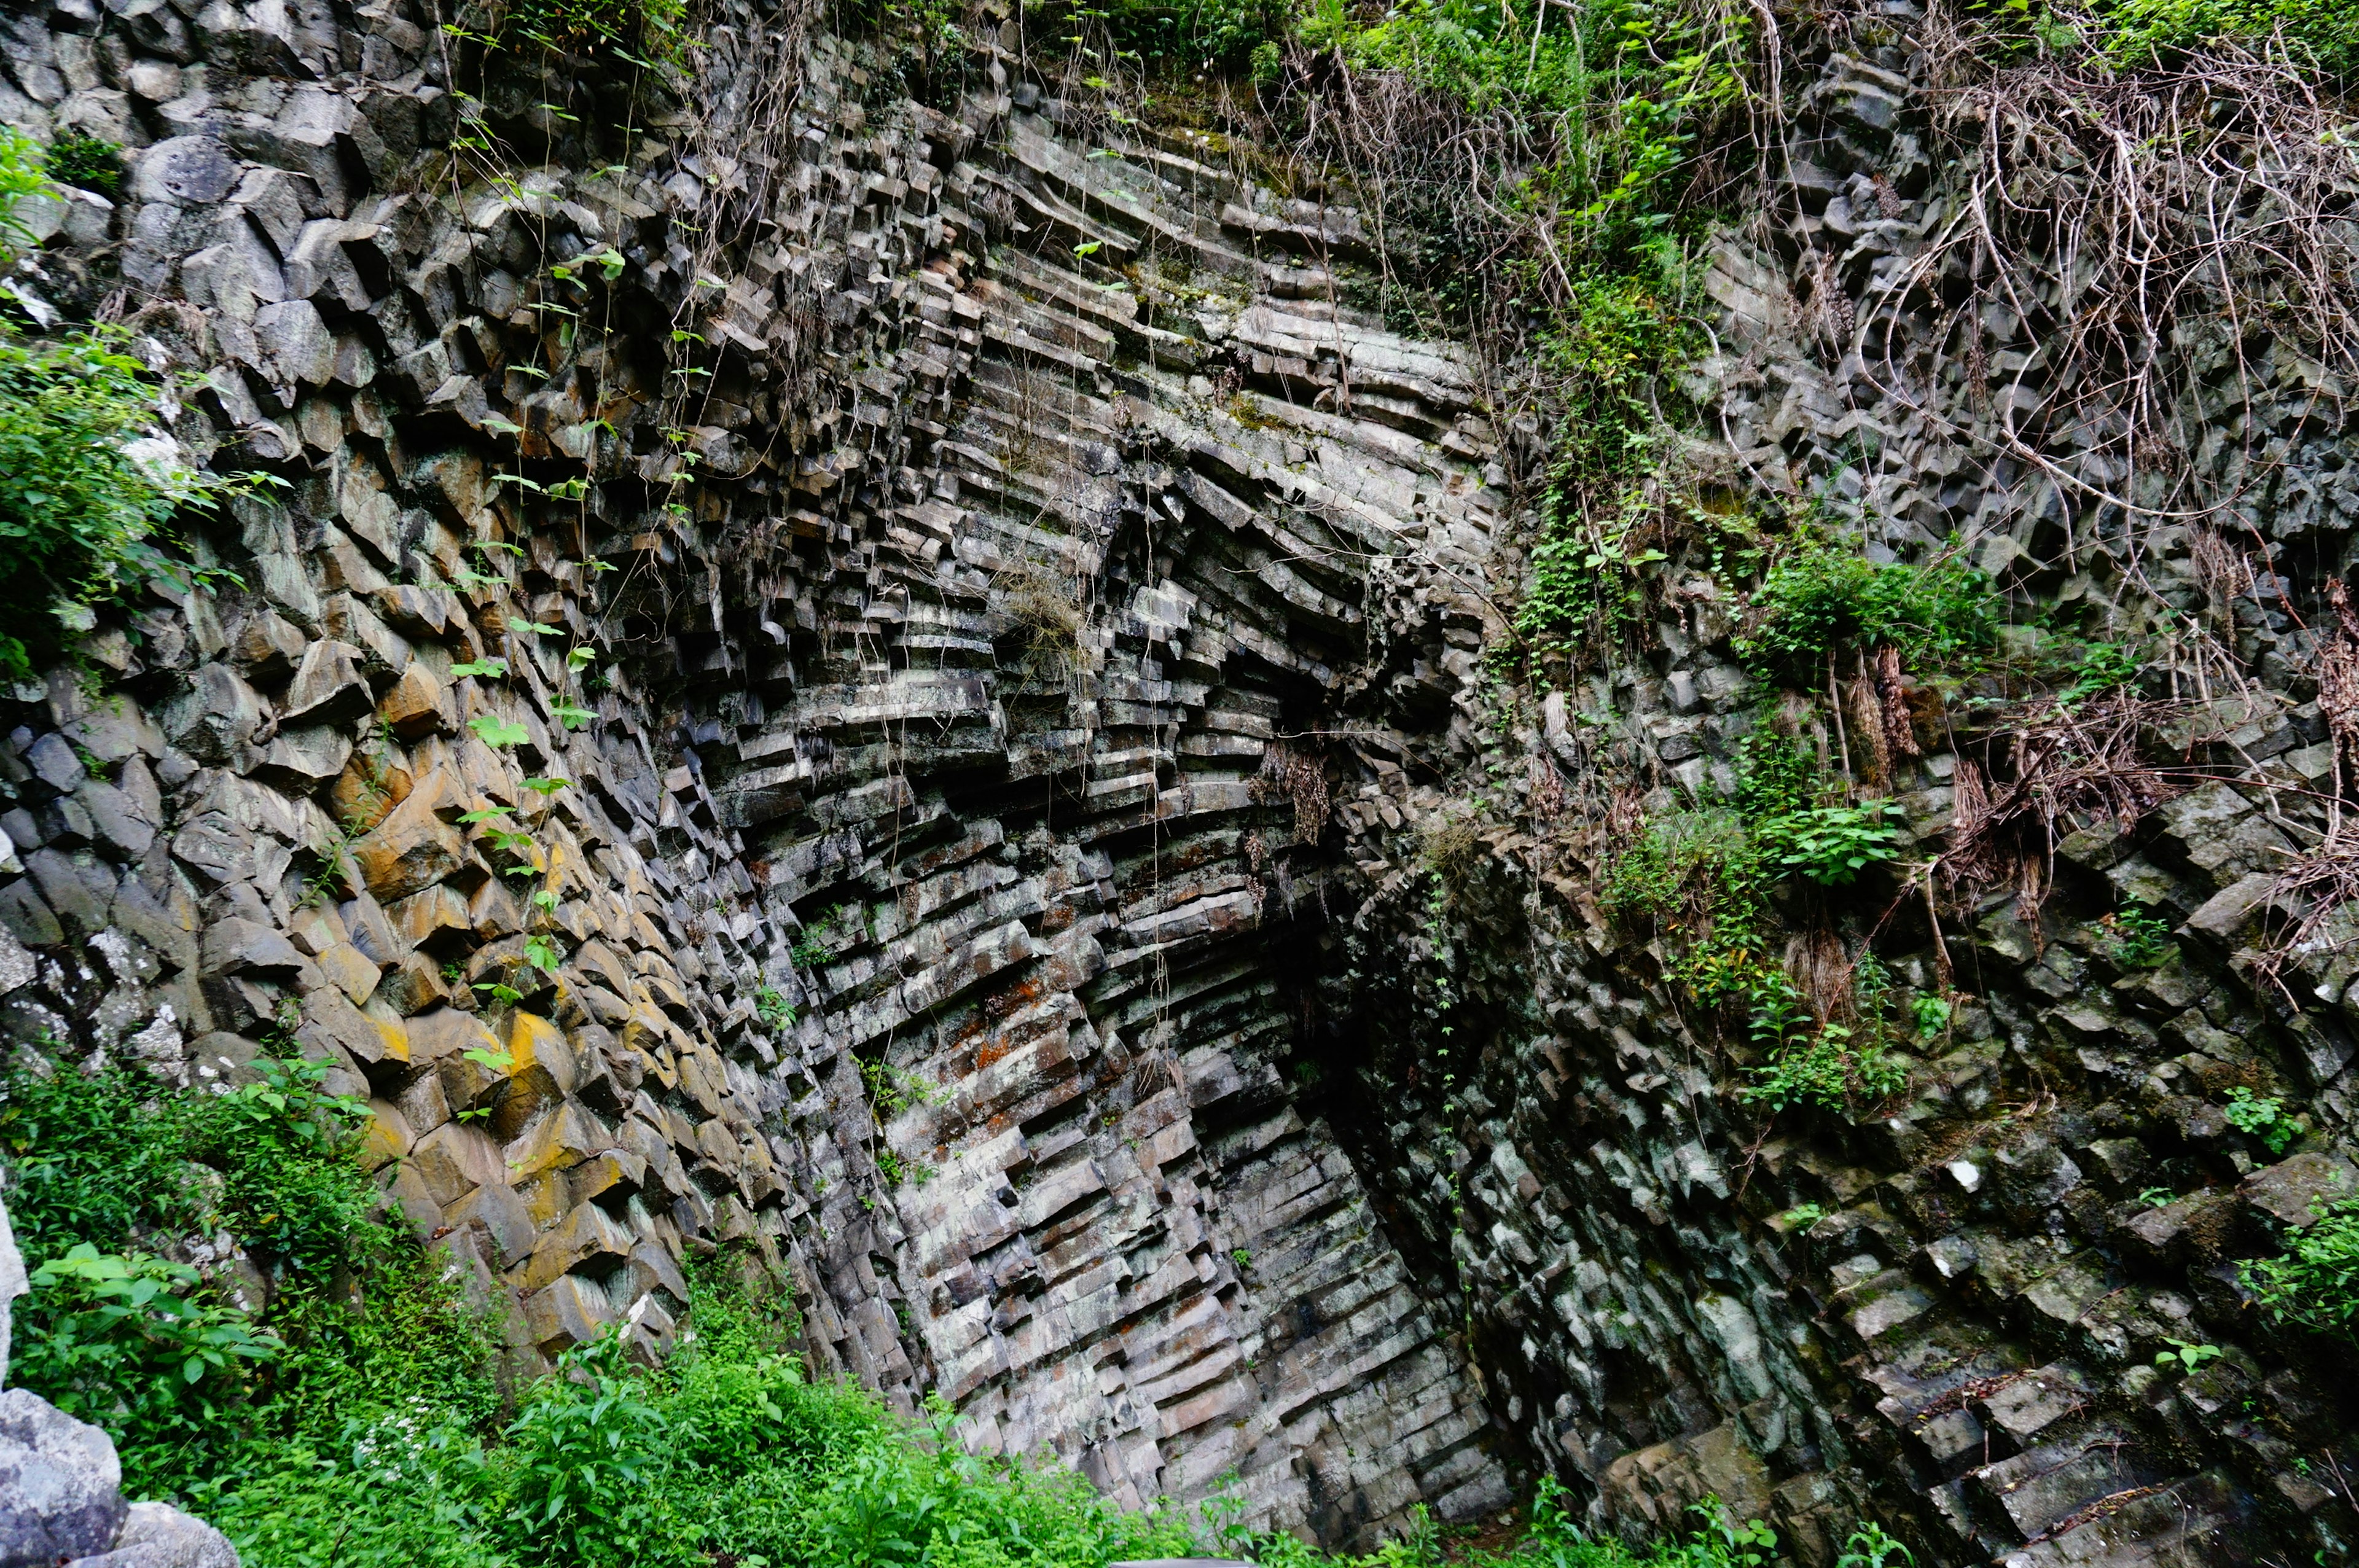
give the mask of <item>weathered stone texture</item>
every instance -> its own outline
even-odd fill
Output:
[[[23,866],[0,891],[7,1022],[198,1084],[233,1079],[281,1032],[377,1111],[368,1153],[391,1201],[507,1312],[527,1360],[617,1324],[660,1346],[684,1304],[687,1254],[736,1240],[792,1281],[816,1358],[908,1402],[939,1387],[983,1449],[1062,1454],[1122,1501],[1203,1494],[1237,1472],[1255,1519],[1368,1535],[1423,1500],[1456,1518],[1509,1500],[1461,1346],[1426,1310],[1328,1129],[1301,1116],[1272,1063],[1288,1024],[1278,978],[1314,952],[1328,885],[1315,806],[1283,784],[1295,734],[1358,702],[1357,745],[1397,758],[1397,713],[1445,711],[1480,611],[1432,559],[1479,560],[1500,520],[1503,480],[1464,354],[1401,339],[1335,305],[1318,253],[1357,243],[1349,212],[1275,198],[1183,136],[1086,130],[983,46],[940,107],[896,95],[890,49],[757,41],[708,81],[715,118],[597,176],[558,159],[500,187],[411,157],[453,135],[443,54],[398,4],[344,31],[317,14],[222,5],[193,33],[158,6],[145,31],[65,6],[10,23],[5,114],[36,134],[82,124],[128,145],[124,198],[98,235],[65,224],[39,259],[60,298],[112,266],[144,353],[203,378],[177,429],[200,459],[276,470],[290,488],[237,499],[205,545],[244,579],[140,610],[95,698],[71,672],[18,697],[5,827]],[[784,60],[801,80],[784,125],[730,122]],[[707,344],[697,396],[659,373],[674,320]],[[688,452],[701,481],[691,514],[660,510]]]

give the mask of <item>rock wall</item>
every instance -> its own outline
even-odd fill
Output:
[[[563,91],[483,71],[416,7],[60,3],[10,19],[0,115],[38,135],[80,125],[126,146],[123,200],[53,204],[16,286],[28,311],[99,309],[185,390],[174,429],[213,469],[278,475],[190,541],[241,582],[138,606],[89,641],[89,665],[11,696],[2,952],[8,1033],[204,1084],[289,1036],[377,1110],[373,1152],[391,1197],[503,1307],[525,1364],[617,1322],[659,1346],[683,1303],[686,1252],[741,1241],[792,1280],[815,1359],[908,1402],[940,1390],[979,1448],[1064,1455],[1122,1501],[1203,1495],[1236,1471],[1254,1519],[1370,1537],[1422,1500],[1456,1518],[1509,1499],[1463,1351],[1416,1293],[1349,1161],[1276,1073],[1301,977],[1329,942],[1328,757],[1342,746],[1396,774],[1446,725],[1480,631],[1453,571],[1486,555],[1504,481],[1466,355],[1398,339],[1340,306],[1321,256],[1357,244],[1356,218],[1306,183],[1282,197],[1233,171],[1217,138],[1093,124],[1011,75],[994,41],[942,66],[898,39],[843,40],[757,6],[724,16],[681,92],[631,95],[584,60]]]
[[[728,11],[669,92],[571,60],[561,87],[502,76],[412,8],[57,0],[7,22],[0,116],[39,135],[79,124],[127,146],[124,198],[55,203],[11,285],[24,311],[104,314],[182,388],[172,428],[198,461],[279,477],[190,535],[216,587],[127,606],[70,667],[8,697],[0,1007],[13,1038],[207,1083],[290,1038],[378,1109],[374,1154],[389,1195],[500,1304],[523,1366],[614,1323],[661,1346],[693,1251],[736,1241],[791,1281],[815,1358],[907,1402],[939,1388],[980,1448],[1063,1454],[1120,1500],[1201,1496],[1236,1471],[1255,1519],[1365,1541],[1419,1503],[1471,1518],[1551,1469],[1602,1524],[1663,1531],[1705,1490],[1774,1520],[1801,1562],[1826,1563],[1858,1517],[1887,1519],[1931,1563],[2281,1562],[2358,1541],[2337,1349],[2261,1326],[2234,1268],[2352,1177],[2344,962],[2314,962],[2301,1009],[2250,980],[2255,923],[2333,763],[2295,603],[2338,561],[2352,505],[2309,364],[2260,353],[2254,398],[2303,481],[2252,496],[2253,545],[2115,527],[2078,500],[2107,459],[2061,427],[1994,458],[2032,408],[1928,348],[1962,278],[1912,270],[1960,212],[1959,171],[1927,154],[1922,58],[1899,37],[1823,59],[1790,149],[1790,224],[1723,241],[1709,272],[1720,345],[1690,388],[1723,437],[1689,455],[1734,491],[1821,492],[1885,553],[1960,534],[2020,602],[2127,635],[2191,616],[2255,678],[2152,742],[2185,759],[2184,788],[2129,830],[2074,834],[2031,924],[2004,892],[1932,925],[1906,882],[1864,888],[1836,935],[1876,938],[1904,991],[1963,993],[1878,1119],[1761,1118],[1735,1097],[1749,1056],[1662,978],[1663,951],[1597,911],[1614,837],[1642,816],[1718,801],[1760,702],[1730,650],[1738,605],[1680,565],[1646,651],[1528,702],[1480,675],[1517,565],[1515,484],[1533,458],[1468,351],[1398,338],[1345,304],[1367,256],[1358,216],[1307,173],[1208,133],[1104,118],[1015,70],[1018,38],[834,38],[766,5]],[[1929,853],[1953,816],[1958,724],[1877,763]],[[2092,921],[2130,892],[2181,921],[2172,962],[2129,969]],[[2223,1119],[2231,1087],[2281,1097],[2306,1119],[2285,1159]],[[2037,357],[2022,321],[1988,314],[1991,364]],[[2185,1376],[2155,1364],[2175,1341],[2224,1352]]]
[[[1710,257],[1717,345],[1690,384],[1718,438],[1692,447],[1694,470],[1738,493],[1816,494],[1885,561],[1961,540],[2023,614],[2147,646],[2187,698],[2143,723],[2138,741],[2169,779],[2158,809],[2068,820],[2027,918],[2016,885],[1942,892],[1938,935],[1920,868],[1954,842],[1959,768],[2003,777],[2014,735],[2038,710],[1909,683],[1908,747],[1875,740],[1886,698],[1865,670],[1839,679],[1864,793],[1893,795],[1908,819],[1903,875],[1870,876],[1814,920],[1843,959],[1874,943],[1905,1000],[1951,991],[1950,1025],[1908,1045],[1909,1087],[1858,1124],[1806,1108],[1771,1119],[1735,1094],[1763,1054],[1669,977],[1669,942],[1598,907],[1615,855],[1642,820],[1725,803],[1739,741],[1781,697],[1749,680],[1731,645],[1745,607],[1693,557],[1669,564],[1643,643],[1538,700],[1498,700],[1482,795],[1441,779],[1343,813],[1353,857],[1373,881],[1301,1058],[1425,1299],[1451,1303],[1514,1455],[1571,1478],[1598,1521],[1671,1530],[1707,1491],[1772,1520],[1802,1562],[1831,1563],[1860,1516],[1903,1532],[1924,1563],[2085,1563],[2342,1562],[2359,1532],[2352,1498],[2348,1343],[2290,1330],[2256,1311],[2238,1270],[2354,1187],[2351,959],[2330,930],[2279,989],[2254,970],[2279,872],[2321,838],[2336,759],[2316,680],[2324,579],[2348,563],[2353,492],[2305,473],[2354,435],[2340,388],[2290,342],[2256,334],[2240,397],[2225,397],[2227,351],[2194,328],[2178,337],[2203,390],[2190,455],[2225,482],[2237,464],[2273,477],[2201,522],[2136,520],[2093,500],[2121,481],[2091,429],[2038,434],[2033,462],[2007,439],[2060,397],[2020,316],[1974,301],[1990,281],[1968,246],[1939,250],[1968,212],[1971,168],[1933,160],[1923,54],[1893,35],[1823,59],[1789,145],[1778,230],[1726,235]],[[2152,968],[2125,962],[2104,918],[2135,898],[2172,925],[2173,957]],[[2280,1101],[2302,1135],[2278,1150],[2225,1118],[2236,1092]],[[1988,323],[1982,383],[1954,327],[1963,301]],[[1846,744],[1822,689],[1804,741],[1836,757]]]

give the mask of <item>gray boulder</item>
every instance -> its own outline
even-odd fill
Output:
[[[152,1501],[133,1504],[113,1551],[75,1560],[67,1568],[239,1568],[239,1559],[227,1539],[211,1526],[168,1505]]]
[[[111,1441],[103,1430],[72,1419],[26,1390],[0,1391],[0,1568],[53,1568],[57,1563],[105,1552],[114,1544],[125,1518],[119,1464]]]

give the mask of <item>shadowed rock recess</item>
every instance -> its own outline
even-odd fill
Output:
[[[2305,1014],[2230,971],[2312,808],[2257,787],[2320,779],[2335,762],[2282,577],[2204,573],[2176,535],[2144,566],[2192,614],[2212,606],[2270,689],[2189,720],[2178,741],[2209,773],[2135,826],[2073,834],[2030,926],[2003,892],[1937,935],[1908,900],[1881,944],[1904,987],[1954,964],[1966,997],[1885,1120],[1760,1119],[1645,946],[1599,915],[1594,878],[1550,845],[1609,754],[1657,813],[1715,795],[1756,705],[1708,579],[1672,593],[1656,655],[1517,711],[1486,696],[1480,656],[1515,589],[1538,439],[1495,425],[1477,354],[1396,334],[1343,302],[1366,252],[1358,216],[1310,177],[1202,134],[1091,120],[1016,70],[1014,24],[950,62],[735,0],[677,99],[589,70],[571,87],[473,85],[427,6],[48,0],[0,23],[0,118],[40,137],[76,125],[125,146],[122,194],[47,202],[16,285],[25,310],[109,314],[175,388],[174,431],[200,465],[279,476],[190,530],[211,588],[113,613],[70,667],[6,698],[0,1027],[33,1048],[212,1083],[288,1035],[377,1113],[369,1156],[393,1202],[499,1307],[526,1367],[617,1324],[660,1349],[686,1301],[686,1251],[741,1240],[791,1283],[813,1359],[908,1406],[938,1389],[978,1450],[1061,1455],[1122,1503],[1206,1496],[1235,1472],[1252,1519],[1345,1542],[1504,1509],[1552,1471],[1597,1523],[1659,1531],[1712,1490],[1822,1564],[1859,1518],[1900,1520],[1926,1563],[2288,1563],[2359,1539],[2344,1483],[2352,1422],[2314,1344],[2270,1341],[2234,1268],[2352,1176],[2342,965]],[[1957,531],[2020,591],[2073,603],[2119,579],[2041,466],[1995,460],[1987,386],[1908,387],[1811,334],[1835,281],[1866,309],[1959,211],[1911,133],[1908,59],[1833,60],[1795,133],[1796,228],[1714,253],[1720,347],[1696,377],[1731,484],[1788,491],[1832,477],[1904,552]],[[2358,503],[2308,365],[2260,355],[2244,372],[2299,407],[2273,530],[2332,566]],[[1930,729],[1878,764],[1929,850],[1951,820],[1958,758]],[[2124,892],[2184,923],[2169,963],[2125,968],[2087,923]],[[2285,1097],[2310,1119],[2285,1160],[2223,1118],[2230,1084]],[[2183,1379],[2153,1364],[2173,1340],[2225,1347]],[[1482,787],[1525,827],[1473,826],[1461,804]],[[445,150],[488,131],[506,175]]]

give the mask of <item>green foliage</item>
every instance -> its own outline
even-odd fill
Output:
[[[1738,740],[1734,751],[1736,786],[1733,801],[1742,816],[1754,821],[1775,818],[1810,810],[1821,804],[1828,791],[1827,782],[1816,757],[1793,735],[1764,722]]]
[[[2288,1233],[2285,1251],[2277,1257],[2247,1261],[2241,1267],[2244,1282],[2256,1295],[2260,1306],[2282,1321],[2326,1333],[2350,1333],[2359,1328],[2359,1198],[2344,1198],[2330,1203],[2321,1200],[2312,1204],[2314,1218],[2306,1227]]]
[[[1610,916],[1625,925],[1693,917],[1745,896],[1756,872],[1756,862],[1741,825],[1725,812],[1692,812],[1652,820],[1615,860],[1602,895],[1601,905]]]
[[[376,1195],[353,1158],[366,1107],[324,1092],[324,1066],[264,1055],[249,1066],[250,1080],[222,1094],[168,1091],[133,1072],[11,1071],[0,1106],[0,1139],[18,1177],[10,1194],[12,1223],[28,1259],[49,1281],[27,1301],[17,1326],[24,1382],[114,1432],[129,1482],[147,1493],[168,1493],[235,1468],[249,1445],[288,1431],[335,1432],[356,1390],[397,1390],[425,1382],[451,1405],[483,1400],[481,1334],[454,1305],[446,1284],[419,1269],[415,1249],[376,1219]],[[218,1286],[145,1255],[153,1238],[225,1232],[274,1280],[273,1301],[264,1322],[251,1321]],[[366,1291],[367,1310],[353,1307],[353,1290]]]
[[[1765,1106],[1774,1114],[1808,1103],[1839,1113],[1880,1101],[1907,1086],[1907,1069],[1886,1055],[1874,1032],[1826,1022],[1812,1035],[1780,1051],[1767,1062],[1751,1070],[1752,1082],[1740,1092],[1745,1101]]]
[[[1545,222],[1562,254],[1628,245],[1668,227],[1671,209],[1684,189],[1701,133],[1743,102],[1754,18],[1741,9],[1664,0],[1610,0],[1573,10],[1553,29],[1538,6],[1508,0],[1404,0],[1362,27],[1340,3],[1317,4],[1298,24],[1304,41],[1363,69],[1394,70],[1480,114],[1506,110],[1556,143],[1556,151],[1508,199]]]
[[[225,1096],[168,1094],[124,1072],[9,1075],[0,1132],[24,1179],[11,1197],[38,1266],[22,1346],[27,1383],[110,1429],[125,1454],[132,1490],[178,1498],[222,1529],[255,1568],[1074,1568],[1241,1547],[1274,1568],[1345,1567],[1284,1536],[1266,1536],[1170,1512],[1121,1513],[1071,1471],[964,1454],[939,1400],[923,1426],[900,1422],[857,1388],[810,1383],[791,1351],[799,1326],[739,1254],[705,1258],[690,1269],[690,1309],[663,1366],[640,1365],[615,1336],[573,1349],[500,1414],[480,1361],[498,1330],[453,1312],[431,1271],[395,1266],[401,1253],[381,1231],[334,1232],[369,1184],[351,1157],[354,1108],[321,1092],[319,1069],[277,1062]],[[1643,1552],[1582,1535],[1545,1482],[1527,1540],[1506,1553],[1477,1553],[1483,1568],[1759,1568],[1776,1546],[1770,1531],[1709,1506],[1699,1535]],[[265,1235],[281,1281],[267,1325],[254,1323],[183,1266],[101,1252],[92,1237],[222,1225],[244,1240]],[[1348,1568],[1440,1568],[1438,1533],[1427,1527]],[[190,1177],[191,1151],[226,1162],[218,1195]],[[333,1254],[349,1260],[329,1289],[304,1283]],[[275,1233],[277,1206],[310,1209],[310,1217]],[[321,1191],[321,1170],[342,1173],[341,1191]]]
[[[873,1107],[881,1117],[891,1118],[916,1105],[931,1105],[939,1097],[938,1091],[918,1076],[882,1060],[864,1059],[859,1064],[863,1081]]]
[[[2098,9],[2105,28],[2100,46],[2114,61],[2124,68],[2174,64],[2206,44],[2223,39],[2265,49],[2279,41],[2294,60],[2336,77],[2347,77],[2359,62],[2359,6],[2351,0],[2104,0]]]
[[[82,333],[50,342],[28,342],[0,326],[0,607],[9,611],[10,632],[0,635],[0,672],[20,678],[95,622],[94,609],[147,579],[187,586],[190,570],[158,547],[162,529],[180,506],[206,506],[221,485],[173,466],[159,456],[125,450],[155,421],[154,396],[138,362],[114,350],[109,338]]]
[[[277,1337],[256,1328],[243,1309],[207,1295],[195,1270],[140,1252],[125,1256],[102,1253],[87,1240],[45,1260],[31,1273],[30,1285],[38,1310],[11,1373],[77,1419],[139,1433],[144,1454],[197,1448],[244,1399],[251,1369],[281,1349]]]
[[[2132,903],[2101,918],[2097,925],[2108,935],[2107,950],[2112,958],[2125,968],[2151,968],[2165,963],[2172,952],[2169,924],[2141,906]]]
[[[1178,69],[1276,75],[1277,58],[1287,32],[1288,6],[1279,0],[1111,0],[1101,12],[1085,5],[1076,7],[1076,18],[1101,16],[1116,49],[1127,54]],[[1267,70],[1256,58],[1266,51]]]
[[[2208,1361],[2220,1357],[2224,1352],[2214,1345],[2192,1343],[2176,1338],[2167,1340],[2169,1347],[2156,1355],[2154,1361],[2155,1366],[2167,1368],[2176,1362],[2184,1375],[2193,1373]]]
[[[26,198],[48,193],[51,184],[43,171],[39,146],[10,126],[0,124],[0,264],[5,264],[15,247],[29,242],[31,235],[16,211]]]
[[[116,193],[122,178],[119,145],[71,126],[54,137],[44,157],[44,174],[58,184],[83,189],[112,199]]]
[[[790,948],[790,958],[797,968],[808,971],[825,962],[830,956],[826,942],[826,922],[819,921],[804,926],[798,933]]]
[[[1829,1212],[1821,1205],[1814,1203],[1804,1203],[1786,1211],[1777,1217],[1779,1223],[1793,1231],[1806,1231],[1816,1226]]]
[[[676,58],[683,46],[684,0],[508,0],[494,33],[473,36],[484,44],[511,49],[522,43],[569,50],[604,49],[633,64]],[[462,29],[445,25],[448,31],[464,37]]]
[[[1891,987],[1888,973],[1872,952],[1862,952],[1853,968],[1852,1024],[1825,1021],[1812,1030],[1810,1013],[1788,977],[1776,970],[1782,992],[1764,995],[1755,1015],[1754,1040],[1771,1048],[1767,1059],[1753,1068],[1740,1098],[1777,1113],[1806,1104],[1842,1114],[1874,1106],[1908,1085],[1908,1069],[1887,1054],[1892,1033],[1884,1012]]]
[[[1515,630],[1527,640],[1545,645],[1568,647],[1585,642],[1608,642],[1637,622],[1644,600],[1641,572],[1646,566],[1667,559],[1666,552],[1636,543],[1635,524],[1644,519],[1626,514],[1603,527],[1584,516],[1559,525],[1532,548],[1530,582],[1515,617]]]
[[[2231,1091],[2229,1101],[2223,1108],[2227,1120],[2242,1132],[2260,1140],[2273,1156],[2282,1155],[2302,1135],[2299,1125],[2277,1098],[2256,1098],[2250,1088],[2240,1085]]]
[[[2135,687],[2145,663],[2136,646],[2102,641],[2083,644],[2072,683],[2058,695],[2058,706],[2071,709],[2091,698]]]
[[[1898,853],[1898,809],[1887,801],[1871,800],[1857,806],[1829,806],[1771,818],[1756,827],[1765,864],[1825,886],[1849,885],[1864,867],[1895,860]]]
[[[797,1021],[797,1010],[786,1000],[784,994],[775,987],[765,985],[757,989],[756,1000],[757,1016],[765,1027],[776,1030],[790,1029]]]
[[[1837,1559],[1835,1568],[1891,1568],[1894,1563],[1906,1564],[1912,1568],[1915,1563],[1913,1554],[1907,1546],[1892,1537],[1878,1524],[1868,1522],[1857,1527],[1846,1541],[1844,1551]]]
[[[1910,1004],[1917,1034],[1920,1040],[1931,1040],[1940,1035],[1949,1027],[1952,1013],[1952,1004],[1947,1000],[1937,995],[1920,994]]]
[[[1562,379],[1565,404],[1555,446],[1559,481],[1571,475],[1636,477],[1654,459],[1663,414],[1659,391],[1661,372],[1701,352],[1707,341],[1693,312],[1689,271],[1678,248],[1660,240],[1649,243],[1620,272],[1588,270],[1572,280],[1571,303],[1541,341],[1541,363]]]
[[[1735,645],[1746,666],[1757,676],[1810,687],[1826,684],[1829,660],[1839,650],[1894,645],[1913,666],[1929,667],[1963,663],[1995,643],[2001,605],[1984,575],[1949,553],[1924,566],[1875,563],[1823,540],[1810,540],[1770,568],[1755,598],[1756,622]]]
[[[1563,407],[1553,445],[1546,513],[1552,522],[1532,551],[1530,583],[1516,614],[1515,628],[1527,641],[1554,647],[1608,642],[1637,624],[1643,610],[1645,569],[1668,558],[1658,539],[1663,498],[1652,477],[1663,439],[1662,376],[1699,350],[1701,337],[1688,304],[1685,271],[1674,248],[1658,243],[1647,248],[1629,273],[1586,272],[1573,281],[1571,302],[1543,340],[1541,360],[1557,383]]]

